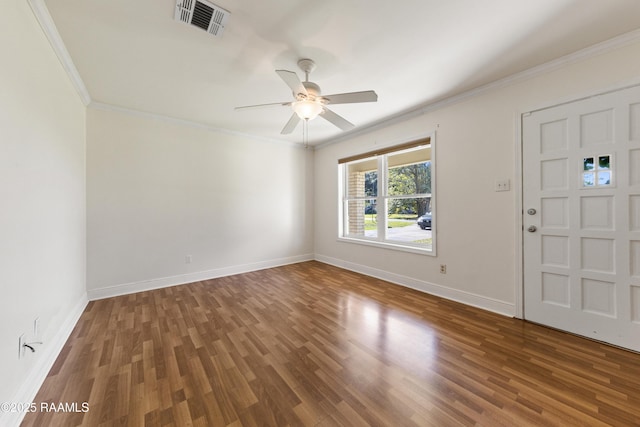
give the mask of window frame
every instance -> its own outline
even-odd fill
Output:
[[[365,245],[432,256],[436,256],[436,237],[437,233],[436,218],[436,179],[435,132],[429,134],[384,147],[377,150],[354,155],[338,160],[338,183],[339,187],[338,198],[338,241]],[[431,231],[432,243],[430,248],[406,242],[385,239],[386,226],[388,218],[388,203],[391,199],[420,197],[427,195],[420,193],[399,196],[389,194],[388,179],[389,169],[387,157],[406,151],[429,145],[430,151],[431,187],[430,200],[430,210],[432,217],[432,226]],[[358,200],[369,200],[375,199],[378,212],[383,212],[384,221],[378,221],[378,228],[376,237],[344,234],[348,229],[348,203]],[[348,197],[348,165],[358,161],[370,161],[375,158],[377,165],[377,196]]]

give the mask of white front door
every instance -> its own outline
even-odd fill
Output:
[[[640,352],[640,87],[633,87],[537,111],[523,115],[523,191],[524,317],[528,320]]]

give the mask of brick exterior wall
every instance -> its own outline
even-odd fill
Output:
[[[365,201],[353,201],[349,203],[348,212],[349,219],[348,230],[348,234],[353,235],[364,235],[364,217]],[[348,190],[349,192],[348,197],[365,197],[365,176],[364,172],[351,172],[349,175]]]

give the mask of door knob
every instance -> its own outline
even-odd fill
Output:
[[[537,209],[531,208],[527,210],[527,213],[530,215],[535,215],[537,211],[535,210]]]
[[[532,225],[528,227],[527,231],[531,232],[535,232],[537,229],[537,227],[533,225]]]

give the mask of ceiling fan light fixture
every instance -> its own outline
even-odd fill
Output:
[[[301,81],[296,72],[280,69],[275,71],[283,81],[291,90],[294,99],[290,102],[283,102],[236,107],[236,110],[259,107],[274,106],[291,106],[293,112],[280,134],[285,135],[291,134],[301,120],[303,120],[303,128],[305,133],[307,128],[307,121],[315,119],[318,115],[345,132],[352,129],[356,126],[326,107],[330,104],[344,104],[368,102],[376,102],[378,98],[377,94],[372,90],[356,92],[343,93],[321,96],[321,89],[316,83],[309,81],[309,74],[315,67],[315,63],[309,59],[302,59],[298,61],[298,65],[305,74],[305,81]]]
[[[318,116],[322,111],[322,104],[317,101],[305,100],[301,100],[292,103],[293,110],[298,116],[300,118],[304,120],[312,120]]]

